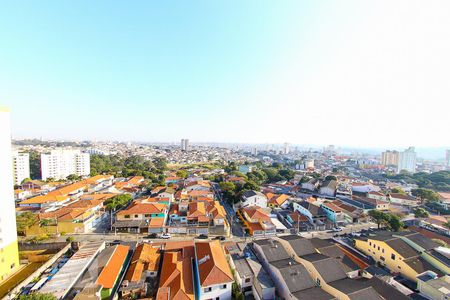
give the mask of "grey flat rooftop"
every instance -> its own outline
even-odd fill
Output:
[[[40,292],[53,294],[58,299],[64,298],[69,291],[98,254],[104,247],[104,242],[86,242],[81,244],[80,248],[54,276],[41,288]]]
[[[246,259],[238,254],[234,254],[231,256],[235,265],[236,269],[236,270],[242,278],[243,277],[249,277],[253,276],[253,272],[248,263]]]

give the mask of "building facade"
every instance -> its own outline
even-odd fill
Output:
[[[13,186],[13,173],[11,163],[11,142],[10,119],[10,114],[8,109],[0,108],[0,128],[3,128],[0,132],[0,162],[1,173],[2,178],[0,181],[0,199],[1,203],[0,218],[0,282],[2,281],[19,267],[19,261],[16,226]]]
[[[388,150],[384,152],[382,152],[381,159],[381,164],[387,166],[396,166],[398,165],[399,153],[398,151],[394,151]]]
[[[397,172],[406,171],[413,173],[416,171],[416,153],[414,147],[409,147],[409,148],[402,152],[400,152],[398,161]]]
[[[80,176],[86,176],[90,174],[90,155],[87,153],[83,153],[79,150],[64,150],[53,150],[49,153],[41,153],[41,174],[42,180],[46,180],[48,178],[60,179],[64,179],[68,176],[72,174]]]
[[[13,152],[12,156],[13,168],[14,184],[16,185],[20,185],[24,179],[29,178],[30,178],[30,173],[29,154],[25,153]]]

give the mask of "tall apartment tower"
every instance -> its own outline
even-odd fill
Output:
[[[381,164],[387,166],[396,166],[398,165],[399,153],[398,151],[394,151],[388,150],[384,152],[382,152],[381,159]]]
[[[289,147],[289,143],[285,142],[287,143],[284,143],[284,148],[283,151],[284,149],[284,154],[289,154],[290,150]]]
[[[57,150],[53,150],[49,153],[41,153],[41,174],[42,180],[46,180],[48,178],[63,179],[72,174],[75,174],[79,176],[88,176],[90,173],[90,155],[87,153],[83,153],[79,150],[68,150],[61,149]]]
[[[416,155],[415,148],[413,147],[409,147],[409,148],[399,153],[399,157],[398,161],[397,172],[399,173],[403,170],[413,173],[416,171]]]
[[[447,149],[446,152],[446,166],[449,167],[450,167],[450,149]]]
[[[11,146],[10,115],[8,109],[0,108],[0,167],[0,199],[1,203],[0,216],[0,281],[5,279],[19,267],[19,259],[17,238],[13,184],[13,171],[11,159],[12,155]]]
[[[13,152],[12,157],[13,168],[13,172],[14,184],[16,185],[20,185],[24,179],[29,178],[30,178],[30,171],[29,154],[25,153]]]
[[[184,151],[188,151],[189,149],[189,139],[182,139],[181,142],[181,150]]]

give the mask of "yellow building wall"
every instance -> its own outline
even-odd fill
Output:
[[[19,258],[18,245],[17,241],[14,241],[14,242],[1,249],[0,250],[0,282],[4,280],[15,271],[18,269],[19,265]]]
[[[355,244],[356,248],[360,250],[366,254],[372,257],[375,261],[380,263],[388,267],[392,272],[399,273],[411,280],[417,281],[416,276],[419,274],[402,260],[405,259],[384,242],[375,240],[361,241],[363,240],[355,240]],[[393,253],[395,255],[395,259],[390,258]],[[384,262],[382,259],[383,256]]]
[[[40,226],[38,223],[28,228],[25,233],[27,237],[30,236],[36,236],[44,234],[55,234],[60,233],[58,234],[65,233],[71,234],[74,233],[84,233],[84,224],[82,223],[62,222],[58,222],[58,229],[55,225],[45,226]]]

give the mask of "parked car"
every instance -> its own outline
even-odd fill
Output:
[[[217,240],[224,241],[226,238],[223,236],[217,236],[213,238],[215,239],[213,240]]]
[[[158,235],[155,233],[152,233],[150,234],[145,238],[152,239],[158,238]]]
[[[332,232],[341,232],[343,229],[340,227],[336,227],[332,229]]]
[[[115,240],[111,242],[109,242],[110,247],[111,246],[118,245],[122,242],[119,240]]]
[[[201,239],[208,239],[208,235],[204,234],[201,234],[196,238]]]
[[[161,239],[170,239],[171,237],[170,233],[164,233],[159,236]]]

